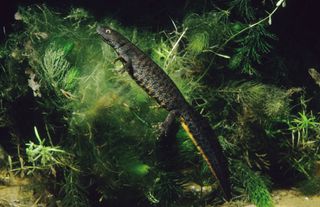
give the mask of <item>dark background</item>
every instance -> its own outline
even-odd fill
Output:
[[[14,15],[19,5],[41,4],[45,2],[46,4],[59,10],[69,10],[70,6],[77,7],[82,7],[88,10],[98,19],[106,15],[111,16],[119,20],[122,24],[140,26],[157,31],[167,27],[172,27],[171,18],[177,21],[181,20],[187,9],[197,11],[201,11],[213,7],[209,0],[199,0],[195,1],[189,0],[106,0],[90,0],[64,1],[60,0],[52,1],[20,0],[22,1],[1,1],[0,6],[0,23],[1,27],[0,34],[0,41],[3,42],[5,38],[12,30],[11,26],[14,21]],[[284,9],[280,9],[273,17],[273,23],[271,27],[272,32],[279,38],[273,45],[275,50],[285,61],[284,63],[288,70],[286,76],[287,81],[284,85],[291,86],[314,87],[314,82],[309,76],[307,70],[311,67],[320,68],[319,61],[320,63],[320,21],[319,0],[287,0],[287,5]],[[213,2],[222,8],[228,1],[218,0]],[[272,75],[274,69],[270,68],[269,75]],[[194,7],[196,4],[199,8]]]

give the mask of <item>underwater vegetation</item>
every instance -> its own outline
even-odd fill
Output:
[[[258,6],[247,0],[231,0],[225,4],[207,9],[201,12],[190,9],[181,20],[172,20],[169,26],[158,31],[132,26],[124,26],[117,19],[106,16],[98,19],[84,8],[72,8],[67,12],[60,12],[45,5],[21,6],[15,15],[14,30],[0,46],[0,129],[8,132],[0,142],[9,154],[6,166],[10,172],[24,176],[35,177],[34,185],[39,186],[39,200],[46,200],[41,192],[48,191],[65,206],[215,206],[224,202],[221,190],[207,165],[182,127],[176,127],[173,139],[159,140],[160,126],[168,113],[150,97],[125,73],[121,73],[122,63],[113,61],[118,57],[113,49],[102,41],[96,32],[97,25],[105,25],[117,30],[153,59],[174,81],[190,105],[208,119],[228,160],[231,177],[233,200],[247,200],[259,207],[274,207],[270,192],[274,188],[288,183],[293,184],[302,183],[301,189],[310,195],[319,193],[320,183],[315,164],[320,161],[320,122],[319,113],[309,105],[310,94],[303,88],[280,85],[278,80],[264,81],[263,64],[267,56],[272,56],[273,45],[278,41],[270,29],[274,16],[285,7],[286,1],[263,1]],[[281,70],[276,63],[270,70]]]

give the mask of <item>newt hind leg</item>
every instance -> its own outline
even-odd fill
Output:
[[[159,162],[159,167],[168,171],[175,170],[177,166],[175,158],[179,157],[178,156],[178,146],[176,136],[180,126],[180,124],[176,119],[177,113],[175,112],[170,112],[164,122],[162,123],[161,128],[160,136],[158,138],[156,146],[156,153],[157,159]]]
[[[168,137],[175,137],[175,136],[178,131],[179,127],[179,123],[176,122],[176,120],[178,113],[177,111],[170,111],[164,122],[162,123],[161,127],[160,131],[161,130],[159,138],[159,140],[166,139]]]

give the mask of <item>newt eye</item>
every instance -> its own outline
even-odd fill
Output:
[[[111,34],[111,30],[110,29],[106,29],[105,32],[107,34]]]

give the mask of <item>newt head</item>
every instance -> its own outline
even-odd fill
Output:
[[[117,49],[126,44],[128,41],[126,38],[116,31],[108,27],[102,27],[98,26],[96,31],[102,38],[106,43],[115,49]]]

